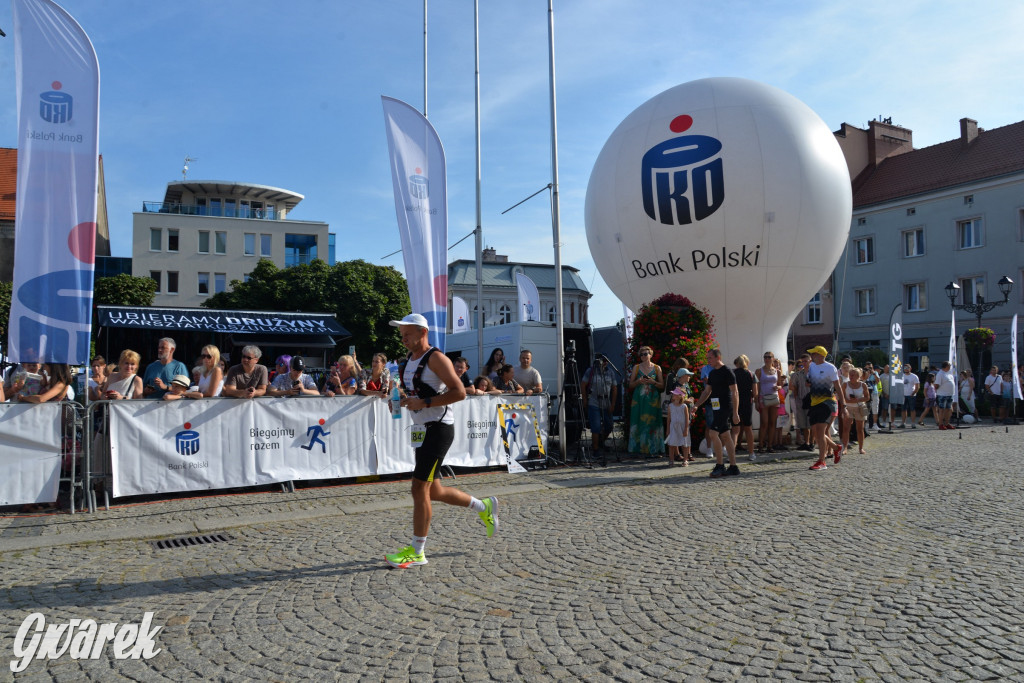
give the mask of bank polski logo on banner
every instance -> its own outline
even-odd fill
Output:
[[[198,431],[192,430],[190,421],[183,424],[184,429],[175,434],[175,449],[180,455],[189,456],[199,453],[200,447],[200,436]]]
[[[456,329],[460,331],[464,330],[465,328],[465,319],[460,315],[456,322]]]
[[[40,93],[39,113],[41,118],[48,123],[67,123],[72,119],[73,109],[73,98],[69,93],[61,92],[62,86],[61,81],[54,81],[50,86],[54,89]]]
[[[785,354],[789,325],[830,275],[843,252],[852,214],[852,192],[845,158],[830,128],[806,104],[772,86],[741,78],[706,78],[674,86],[641,104],[616,127],[599,153],[589,180],[585,203],[585,219],[589,250],[604,281],[625,306],[634,311],[667,293],[682,294],[716,317],[716,336],[726,357],[734,357],[754,347]]]
[[[408,187],[410,195],[418,199],[425,199],[429,198],[429,191],[428,178],[422,174],[422,169],[418,167],[414,169],[414,174],[408,177]]]

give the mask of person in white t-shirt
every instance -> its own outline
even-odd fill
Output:
[[[907,417],[909,411],[911,427],[916,429],[917,425],[915,421],[916,415],[916,394],[920,385],[920,380],[917,375],[913,373],[911,364],[905,364],[903,369],[904,371],[903,381],[904,395],[904,401],[902,413],[902,422],[899,428],[905,428],[907,423]]]
[[[934,385],[936,392],[936,417],[939,430],[956,429],[950,423],[952,411],[952,404],[956,394],[956,378],[951,372],[951,364],[947,361],[942,363],[941,370],[935,374]]]
[[[993,418],[993,422],[999,422],[1000,409],[1002,405],[1002,378],[999,372],[999,367],[994,365],[990,370],[990,375],[985,377],[984,384],[986,392],[985,396],[986,402],[990,407],[990,413]]]

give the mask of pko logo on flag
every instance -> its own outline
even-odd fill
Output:
[[[419,168],[415,168],[415,174],[408,177],[409,185],[409,192],[411,196],[420,199],[425,199],[429,197],[428,184],[428,180],[426,176],[422,175],[422,170]]]
[[[198,454],[200,448],[199,432],[191,430],[191,423],[187,422],[184,425],[184,430],[175,434],[175,443],[176,451],[181,455],[186,456]]]
[[[465,319],[461,316],[458,317],[456,324],[456,328],[457,330],[461,330],[465,328],[466,326]]]
[[[649,149],[642,158],[641,181],[643,206],[647,215],[667,225],[684,225],[707,218],[721,207],[725,196],[723,162],[720,154],[723,145],[718,139],[704,135],[682,135],[662,142]],[[694,122],[691,116],[679,115],[670,122],[669,129],[675,133],[686,132]]]
[[[60,81],[55,81],[51,84],[53,90],[40,93],[40,118],[49,123],[67,123],[72,119],[73,109],[73,99],[71,95],[61,91],[62,85]]]

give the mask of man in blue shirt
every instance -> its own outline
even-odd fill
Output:
[[[191,375],[183,362],[172,359],[177,344],[170,337],[158,340],[158,359],[148,366],[144,375],[143,382],[144,387],[143,392],[145,398],[162,399],[165,393],[169,390],[172,378],[177,375]]]

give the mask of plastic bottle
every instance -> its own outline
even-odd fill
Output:
[[[401,412],[400,407],[401,397],[397,382],[392,384],[391,403],[392,419],[401,419]]]

